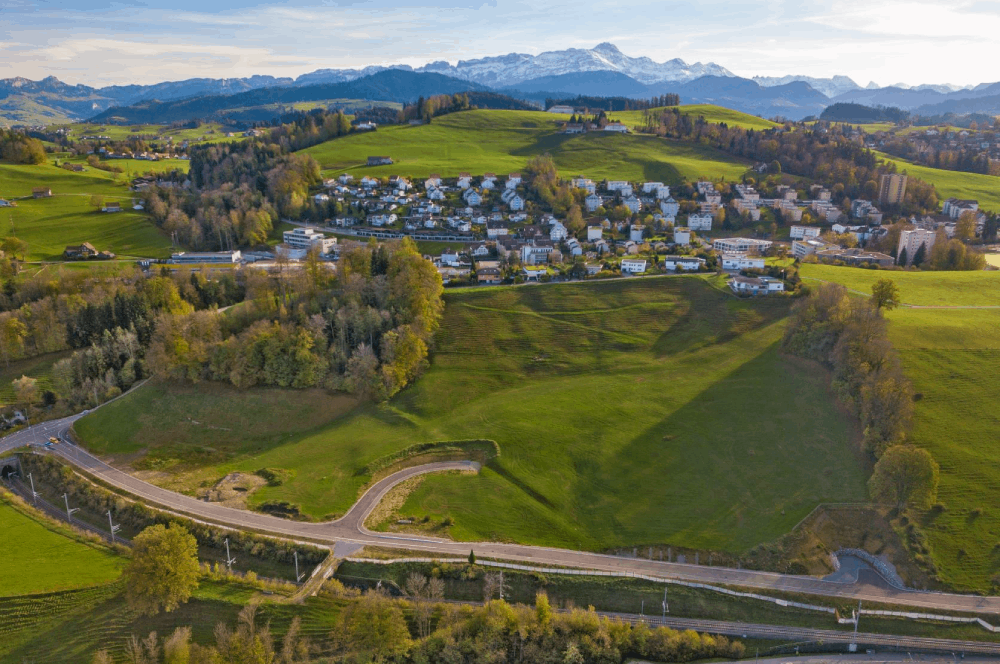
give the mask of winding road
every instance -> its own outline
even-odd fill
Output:
[[[366,518],[391,489],[403,481],[426,473],[452,471],[478,472],[478,464],[470,461],[433,463],[401,470],[375,483],[342,518],[325,523],[301,522],[206,502],[147,483],[107,464],[85,450],[66,441],[54,446],[51,451],[82,471],[144,502],[197,519],[236,529],[250,530],[274,536],[329,545],[343,544],[351,548],[367,545],[424,552],[429,555],[466,557],[471,549],[480,557],[531,564],[627,574],[639,574],[701,583],[730,585],[763,590],[808,594],[835,598],[881,602],[935,611],[959,611],[1000,615],[1000,597],[992,597],[895,589],[885,584],[836,581],[766,572],[620,557],[583,551],[491,542],[459,542],[417,535],[376,533],[364,527]],[[42,445],[53,435],[67,441],[67,431],[83,413],[58,420],[37,424],[0,439],[0,455],[29,444]]]

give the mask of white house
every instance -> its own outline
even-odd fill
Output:
[[[446,196],[443,190],[435,188],[433,188],[428,191],[427,197],[433,201],[441,201],[445,200]]]
[[[521,248],[521,262],[526,265],[534,265],[548,262],[548,256],[555,249],[549,244],[540,244],[536,245],[523,245]]]
[[[736,238],[721,238],[713,240],[713,249],[718,252],[725,253],[758,254],[765,253],[771,246],[773,242],[750,238]]]
[[[472,185],[472,176],[468,173],[460,173],[457,182],[457,186],[462,189],[469,189]]]
[[[500,236],[505,236],[509,234],[509,229],[508,225],[502,222],[489,222],[487,225],[487,237],[493,239]]]
[[[602,238],[603,227],[595,225],[591,225],[587,227],[587,238],[588,242],[598,241]]]
[[[477,192],[473,189],[467,188],[463,196],[464,199],[469,206],[479,206],[482,202],[482,196]]]
[[[644,259],[623,258],[621,262],[620,269],[623,274],[640,274],[646,272],[647,261]]]
[[[481,183],[481,189],[485,191],[488,190],[493,190],[495,187],[495,179],[488,179],[484,177]]]
[[[730,278],[729,285],[734,292],[758,295],[766,295],[784,291],[784,284],[781,280],[768,277],[745,277],[736,275]]]
[[[675,227],[673,233],[673,242],[676,244],[686,245],[690,243],[691,235],[690,228],[686,227]]]
[[[284,244],[297,249],[304,249],[308,250],[314,248],[320,249],[320,253],[326,254],[333,250],[337,244],[337,238],[328,238],[322,233],[313,228],[305,227],[299,227],[283,232],[283,238]]]
[[[642,189],[643,193],[651,193],[656,192],[666,186],[661,182],[643,182]],[[669,196],[669,188],[667,188],[668,194]]]
[[[509,204],[511,210],[523,210],[525,202],[519,195],[515,195],[510,199]]]
[[[572,188],[577,188],[584,189],[587,193],[591,194],[596,191],[596,185],[592,179],[582,178],[572,178]]]
[[[372,189],[376,187],[379,183],[377,179],[368,176],[362,177],[361,183],[362,187],[368,189]]]
[[[744,254],[722,254],[722,266],[724,270],[764,269],[765,265],[765,259],[758,257],[750,257]]]
[[[693,231],[709,231],[712,229],[713,215],[705,213],[690,214],[687,221],[687,227]]]
[[[583,250],[579,242],[576,238],[569,238],[566,242],[571,256],[578,256],[583,254]]]
[[[619,191],[628,189],[631,194],[631,188],[630,184],[626,181],[608,181],[607,186],[607,191]]]
[[[791,239],[796,239],[800,240],[808,238],[815,238],[821,236],[821,228],[796,225],[792,225],[790,231],[790,235]]]
[[[568,236],[568,231],[562,223],[556,222],[550,227],[550,239],[554,242],[559,242],[566,239]]]
[[[663,262],[665,269],[675,271],[679,269],[683,271],[696,271],[705,265],[706,261],[701,258],[689,256],[682,256],[668,255],[663,257]]]
[[[327,194],[319,193],[313,196],[313,200],[318,203],[325,203],[329,201],[329,197]]]
[[[602,201],[601,197],[594,193],[592,193],[586,197],[585,201],[585,205],[588,212],[592,212],[598,209],[602,205]]]
[[[431,174],[424,182],[424,188],[428,190],[435,188],[440,187],[442,182],[441,177],[437,174]]]
[[[631,241],[641,243],[643,240],[643,235],[645,230],[645,226],[640,224],[633,224],[630,228],[630,233],[629,238]]]
[[[505,189],[513,189],[517,187],[522,182],[521,173],[512,173],[509,174],[505,184]]]
[[[675,218],[679,211],[679,203],[671,197],[668,197],[667,199],[660,202],[660,208],[665,217],[673,217]]]
[[[623,134],[629,131],[627,126],[619,122],[613,122],[606,125],[603,129],[604,131],[609,132],[621,133]]]
[[[337,178],[340,183],[346,185],[353,181],[353,176],[349,174],[345,173]]]

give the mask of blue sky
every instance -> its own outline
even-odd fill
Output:
[[[605,40],[616,44],[626,55],[717,63],[740,75],[849,75],[859,83],[976,83],[1000,81],[1000,0],[917,2],[856,0],[745,2],[648,2],[632,0],[595,4],[557,0],[437,0],[360,0],[301,2],[176,1],[163,2],[88,0],[0,0],[0,78],[22,76],[35,79],[52,75],[68,82],[94,85],[144,83],[198,77],[234,77],[261,74],[292,77],[315,69],[399,63],[420,65],[430,61],[467,59],[513,52],[536,53],[573,47],[590,48]]]

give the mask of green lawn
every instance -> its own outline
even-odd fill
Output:
[[[800,276],[808,283],[831,281],[839,283],[854,291],[870,294],[872,285],[879,279],[890,278],[900,287],[903,303],[908,305],[929,306],[1000,306],[1000,271],[936,272],[924,272],[882,271],[805,263],[800,266]]]
[[[1000,571],[1000,508],[1000,449],[997,445],[1000,422],[1000,383],[996,378],[1000,354],[1000,309],[903,308],[888,313],[890,336],[920,397],[915,406],[915,421],[911,441],[930,450],[942,468],[939,500],[946,508],[942,514],[925,516],[925,530],[934,563],[945,581],[960,589],[989,590],[991,577]],[[900,286],[903,302],[917,305],[997,306],[1000,302],[1000,272],[954,272],[884,273],[840,267],[802,265],[802,274],[840,283],[863,291],[867,282],[879,276],[890,276]]]
[[[703,177],[736,179],[746,170],[745,164],[721,152],[706,147],[668,141],[652,136],[618,135],[602,132],[571,136],[558,133],[558,117],[543,112],[483,111],[457,113],[436,118],[431,124],[422,126],[386,126],[374,131],[333,140],[305,150],[320,162],[326,176],[349,170],[357,176],[366,175],[384,176],[396,174],[420,178],[433,172],[452,177],[463,171],[479,174],[488,171],[503,174],[523,168],[530,158],[547,152],[551,154],[563,175],[581,174],[600,179],[656,180],[671,183]],[[389,155],[396,161],[392,166],[364,167],[368,155]]]
[[[691,104],[679,106],[681,114],[696,117],[703,116],[708,123],[721,123],[746,129],[761,130],[782,126],[769,120],[753,115],[711,104]],[[642,124],[644,111],[628,111],[624,112],[614,112],[608,115],[613,119],[618,120],[631,127]],[[665,110],[661,108],[653,111]]]
[[[70,356],[73,351],[65,351],[46,354],[23,360],[12,362],[8,365],[0,368],[0,406],[14,405],[15,399],[12,381],[26,375],[37,379],[39,389],[43,391],[51,388],[51,370],[53,365],[60,360]]]
[[[0,164],[0,197],[18,198],[17,207],[0,209],[0,235],[14,234],[29,244],[28,260],[60,260],[66,245],[89,242],[100,250],[109,250],[119,255],[161,258],[170,256],[170,239],[153,224],[145,213],[131,210],[133,197],[124,184],[116,184],[109,173],[88,167],[83,173],[69,171],[50,164],[32,166]],[[91,195],[101,195],[107,202],[118,201],[124,209],[118,213],[102,213],[90,205]],[[49,198],[31,199],[31,191],[37,187],[49,187],[54,195]],[[133,162],[150,166],[155,162]]]
[[[36,516],[16,508],[0,494],[0,523],[3,529],[3,558],[4,583],[0,590],[0,597],[35,593],[43,593],[104,584],[118,577],[124,561],[110,551],[80,540],[77,536],[59,528]]]
[[[1000,212],[1000,177],[987,175],[940,169],[915,164],[906,160],[878,152],[876,153],[888,162],[896,162],[898,170],[934,185],[941,200],[951,197],[979,200],[981,209]]]
[[[820,501],[851,502],[865,499],[865,470],[853,452],[852,429],[832,404],[825,373],[777,354],[789,301],[739,301],[695,276],[466,291],[446,294],[446,313],[428,373],[387,405],[362,407],[316,431],[283,437],[274,433],[247,444],[231,461],[208,467],[196,479],[263,467],[288,468],[292,477],[281,486],[261,489],[252,501],[287,500],[314,518],[345,512],[369,478],[360,471],[365,464],[410,445],[430,441],[488,438],[498,441],[502,456],[478,476],[428,477],[403,508],[406,513],[456,519],[450,534],[458,538],[502,538],[534,543],[602,549],[623,544],[660,543],[740,552],[787,532]],[[188,406],[171,391],[151,396],[140,393],[102,408],[76,426],[97,451],[132,450],[164,436],[193,449],[203,444],[200,434],[183,437],[184,423],[165,424]],[[240,421],[226,402],[202,399],[205,408],[190,417],[207,425],[228,427]],[[266,415],[294,421],[279,405]]]

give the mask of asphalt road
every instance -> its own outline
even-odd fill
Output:
[[[880,584],[860,582],[850,583],[766,572],[656,561],[553,548],[485,542],[459,542],[414,535],[374,533],[363,526],[365,518],[392,487],[405,480],[422,474],[455,470],[476,471],[479,467],[473,462],[442,462],[402,470],[379,481],[340,519],[323,523],[300,522],[206,502],[149,484],[111,466],[79,447],[64,442],[54,446],[52,452],[87,473],[145,502],[198,519],[237,529],[252,530],[271,535],[325,544],[366,545],[413,550],[432,555],[466,557],[471,549],[477,556],[538,565],[575,568],[608,572],[638,574],[711,584],[723,584],[763,590],[810,594],[835,598],[881,602],[913,607],[925,611],[960,611],[1000,615],[1000,597],[995,597],[899,590]],[[42,444],[51,436],[62,436],[82,414],[39,424],[0,439],[0,454],[31,443]]]

